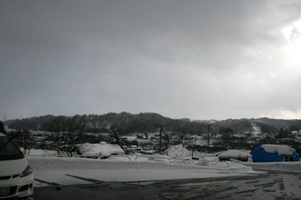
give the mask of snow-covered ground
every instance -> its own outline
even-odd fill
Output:
[[[27,157],[30,164],[34,170],[35,182],[35,187],[40,187],[47,186],[52,184],[57,185],[66,185],[89,184],[99,182],[110,182],[115,181],[119,182],[142,181],[151,181],[160,180],[204,178],[257,175],[265,172],[261,170],[271,170],[301,172],[301,162],[283,163],[273,163],[229,162],[220,162],[214,157],[205,157],[198,160],[193,160],[185,158],[178,153],[180,158],[158,155],[141,155],[143,154],[111,156],[109,159],[94,159],[74,157],[73,158],[63,157],[58,157],[54,156],[54,152],[38,150],[32,149]],[[176,156],[175,152],[170,155]],[[184,150],[183,154],[188,154]],[[261,171],[255,171],[259,169]]]
[[[265,162],[261,163],[257,162],[248,162],[242,163],[246,166],[252,167],[255,170],[268,170],[282,172],[290,172],[301,173],[301,162],[299,161],[297,162]]]
[[[133,181],[142,181],[161,180],[176,179],[199,178],[234,176],[248,175],[257,173],[250,167],[245,166],[238,163],[226,162],[196,161],[180,160],[167,158],[166,156],[145,156],[139,157],[134,156],[130,157],[117,157],[103,160],[99,159],[77,158],[39,157],[41,156],[27,156],[29,162],[33,169],[36,180],[35,186],[45,186],[51,183],[64,185],[83,184],[88,184],[92,182],[103,181],[109,182],[114,181],[124,182]]]
[[[182,179],[218,177],[253,175],[261,172],[253,171],[251,167],[246,166],[233,162],[218,162],[216,158],[212,157],[205,157],[200,160],[189,160],[184,155],[189,154],[180,147],[178,147],[179,152],[175,154],[176,148],[170,150],[172,157],[161,155],[144,155],[140,154],[132,155],[112,156],[107,159],[94,159],[74,157],[73,158],[63,157],[56,157],[55,152],[32,149],[27,157],[30,164],[34,170],[34,175],[36,180],[35,187],[46,186],[50,184],[61,185],[88,184],[104,181],[108,182],[115,181],[121,182],[136,181],[148,181],[159,180]]]

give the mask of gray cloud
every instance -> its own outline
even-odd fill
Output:
[[[0,114],[11,118],[33,116],[48,114],[63,114],[67,115],[126,111],[131,112],[156,112],[174,118],[188,117],[194,119],[217,119],[266,116],[275,117],[300,117],[301,112],[298,103],[301,97],[296,89],[300,83],[298,78],[301,72],[297,64],[292,63],[286,50],[288,43],[281,31],[292,23],[301,19],[301,4],[297,1],[184,1],[67,1],[0,1],[0,55],[2,72],[0,76],[1,92]],[[300,29],[292,29],[293,41],[298,41]],[[293,51],[301,51],[301,45]]]

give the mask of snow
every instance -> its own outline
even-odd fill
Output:
[[[262,133],[261,130],[261,128],[255,124],[253,123],[252,122],[253,132],[252,130],[252,135],[258,136],[259,135]]]
[[[80,150],[84,157],[85,156],[89,156],[94,157],[94,156],[98,157],[99,155],[104,156],[109,156],[113,154],[125,154],[125,152],[121,149],[119,145],[115,144],[107,144],[106,142],[102,142],[99,144],[90,144],[86,143],[80,146]]]
[[[141,154],[112,156],[107,159],[93,159],[73,157],[74,158],[49,156],[49,152],[41,150],[32,149],[31,154],[26,157],[34,171],[35,180],[35,187],[47,186],[52,184],[59,185],[92,184],[91,183],[106,181],[105,182],[117,181],[119,182],[140,181],[168,180],[170,179],[185,179],[198,178],[221,177],[232,176],[253,175],[259,173],[252,170],[252,168],[238,163],[226,162],[217,162],[212,156],[211,159],[191,160],[180,158],[188,153],[182,146],[178,146],[171,151],[174,158],[164,155],[145,155]],[[178,154],[175,150],[179,150]],[[176,155],[181,156],[176,158]]]
[[[301,173],[301,162],[271,162],[267,163],[263,162],[264,163],[249,162],[245,162],[244,165],[252,167],[253,169],[260,170],[269,170],[281,172],[288,172]]]
[[[146,160],[146,157],[140,157],[144,159],[134,159],[135,156],[129,157],[119,157],[123,159],[110,159],[106,160],[82,158],[68,158],[27,156],[27,158],[34,171],[34,175],[36,180],[35,187],[46,186],[53,183],[61,185],[88,184],[92,182],[100,182],[104,181],[109,182],[116,181],[120,182],[139,181],[146,181],[161,180],[176,179],[199,178],[219,177],[248,175],[257,173],[252,168],[237,163],[225,162],[196,161],[192,162],[182,161],[184,162],[173,162],[173,160],[168,157],[159,157],[154,159]]]
[[[285,163],[262,163],[218,161],[218,156],[204,155],[198,160],[191,160],[186,157],[190,152],[181,145],[169,149],[169,156],[163,155],[146,155],[142,154],[124,155],[118,155],[112,156],[107,159],[94,159],[74,157],[56,157],[54,152],[49,151],[32,149],[27,157],[30,164],[34,171],[35,181],[35,187],[40,187],[52,185],[66,185],[89,184],[100,182],[127,182],[164,180],[177,179],[194,179],[220,177],[243,176],[258,175],[266,172],[253,170],[266,170],[289,171],[301,173],[301,162]],[[237,155],[235,151],[229,151],[228,155]],[[102,145],[98,143],[96,146]]]
[[[244,157],[252,157],[250,153],[247,151],[242,150],[238,150],[232,149],[234,150],[229,150],[221,152],[216,154],[219,157],[229,157],[233,158]]]
[[[182,144],[180,144],[178,145],[172,146],[170,147],[166,150],[169,157],[170,156],[172,158],[184,158],[191,157],[191,152],[185,148],[184,148]]]
[[[36,149],[32,149],[27,152],[27,154],[31,156],[42,156],[40,155],[47,156],[55,156],[57,155],[57,151],[46,150]],[[23,149],[21,148],[20,148],[21,150]],[[23,150],[24,152],[24,149]]]
[[[278,153],[280,155],[284,154],[289,155],[293,154],[294,152],[295,154],[295,150],[293,148],[286,145],[276,145],[268,144],[264,144],[260,146],[267,152],[272,153]]]

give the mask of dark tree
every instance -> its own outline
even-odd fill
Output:
[[[233,130],[231,128],[225,127],[221,127],[219,131],[220,134],[233,134]]]
[[[291,136],[291,132],[287,129],[285,128],[281,128],[279,131],[278,135],[275,137],[280,138],[287,138]]]
[[[172,138],[170,133],[164,133],[162,136],[162,151],[165,151],[169,146],[171,142],[171,140]]]
[[[125,144],[126,144],[125,139],[121,138],[119,132],[118,133],[117,129],[112,129],[114,130],[110,130],[109,133],[108,137],[107,138],[107,142],[113,144],[118,144],[124,151],[125,149],[123,148]]]
[[[0,121],[0,132],[5,134],[6,132],[6,130],[2,121]]]

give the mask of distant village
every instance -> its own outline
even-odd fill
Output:
[[[301,153],[301,124],[299,120],[292,121],[276,120],[266,118],[260,119],[250,119],[215,121],[192,121],[188,119],[183,119],[173,120],[154,113],[142,113],[135,115],[126,112],[118,114],[114,113],[110,113],[103,115],[89,115],[68,117],[64,116],[44,116],[21,120],[6,121],[3,125],[4,132],[15,141],[16,144],[23,149],[25,154],[29,154],[31,149],[38,149],[54,153],[58,156],[100,158],[104,159],[113,155],[123,154],[127,155],[136,154],[153,154],[170,155],[170,148],[180,145],[186,151],[190,152],[187,156],[193,159],[197,158],[199,154],[209,153],[216,154],[230,150],[239,150],[243,152],[238,154],[250,153],[258,146],[266,144],[273,145],[285,145],[294,149],[297,153]],[[226,157],[223,159],[229,159],[232,157]]]
[[[248,161],[252,149],[259,145],[263,144],[286,145],[291,146],[292,141],[300,141],[301,137],[301,132],[299,131],[292,132],[292,138],[288,139],[278,138],[266,134],[262,134],[257,127],[254,127],[254,132],[244,132],[226,137],[222,134],[210,135],[211,134],[201,136],[188,134],[183,137],[164,132],[152,133],[139,133],[122,136],[118,135],[118,130],[114,130],[109,133],[85,133],[86,142],[81,144],[76,142],[76,135],[66,139],[52,133],[37,131],[29,131],[27,134],[21,135],[14,141],[23,149],[25,154],[29,154],[31,149],[39,149],[44,150],[50,154],[56,154],[57,156],[80,157],[99,158],[104,159],[114,155],[129,155],[138,153],[143,154],[153,154],[157,153],[169,156],[169,150],[171,147],[181,145],[182,150],[190,152],[185,154],[185,156],[191,159],[198,159],[198,156],[203,153],[218,153],[230,151],[224,157],[220,153],[220,160],[237,159],[243,161]],[[231,150],[232,155],[228,155]],[[236,154],[232,152],[237,151]],[[73,140],[75,142],[69,142]]]

